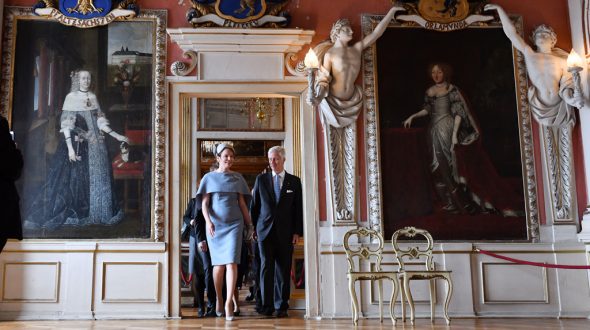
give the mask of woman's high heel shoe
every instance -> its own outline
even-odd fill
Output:
[[[218,305],[220,304],[216,304],[216,308],[215,312],[217,317],[223,317],[225,315],[223,310],[221,311],[218,310],[217,305]]]
[[[226,315],[225,318],[226,321],[232,321],[234,320],[234,316],[233,307],[232,305],[230,309],[226,303],[225,309],[226,313],[224,314]],[[230,313],[231,310],[231,315]]]

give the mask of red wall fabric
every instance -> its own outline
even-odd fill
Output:
[[[391,5],[391,0],[372,0],[368,1],[350,0],[327,1],[323,0],[292,0],[287,8],[292,17],[291,27],[317,31],[311,45],[314,45],[328,37],[332,23],[339,18],[348,18],[351,22],[355,36],[355,40],[361,36],[360,22],[362,13],[385,14]],[[569,51],[571,44],[567,1],[543,0],[496,0],[491,2],[499,4],[509,13],[523,16],[526,37],[530,34],[533,28],[540,24],[547,24],[553,27],[558,35],[558,41],[557,46]],[[185,15],[190,6],[190,0],[137,0],[141,9],[168,9],[168,28],[191,27],[186,21]],[[358,167],[360,201],[359,205],[359,216],[361,221],[366,221],[367,217],[366,196],[367,197],[364,155],[365,151],[365,138],[362,126],[364,119],[361,113],[358,123],[358,148],[359,162]],[[318,182],[320,193],[320,220],[326,220],[325,179],[322,128],[318,120],[317,136],[318,140]],[[580,205],[585,206],[586,200],[584,172],[580,156],[582,152],[580,134],[574,134],[574,149],[577,154],[575,163],[578,199]],[[182,60],[182,51],[168,40],[167,69],[173,61]],[[38,0],[5,0],[5,6],[32,6]],[[541,223],[545,222],[542,199],[543,194],[538,192]],[[308,48],[304,48],[300,55],[301,59]],[[541,180],[540,171],[536,177]],[[542,165],[537,162],[537,169]],[[359,77],[358,83],[362,83]]]

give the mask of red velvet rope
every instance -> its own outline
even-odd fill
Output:
[[[185,285],[189,285],[192,281],[193,275],[192,273],[190,274],[188,280],[186,279],[186,275],[185,275],[183,270],[181,266],[180,269],[181,277]]]
[[[479,249],[475,249],[476,252],[496,258],[508,261],[519,264],[534,266],[539,267],[551,268],[568,269],[590,269],[590,266],[576,265],[566,265],[552,264],[537,262],[533,262],[512,258],[504,256],[488,251]]]

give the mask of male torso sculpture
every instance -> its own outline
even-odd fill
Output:
[[[582,108],[583,104],[583,97],[574,93],[571,75],[567,69],[566,52],[554,47],[557,40],[555,32],[550,27],[543,25],[536,28],[533,32],[532,38],[537,50],[533,50],[517,32],[512,22],[506,13],[500,6],[493,4],[485,5],[485,10],[496,10],[502,23],[503,30],[514,46],[518,50],[524,55],[528,75],[532,85],[529,89],[528,97],[536,120],[544,126],[560,126],[573,123],[575,119],[572,107]]]
[[[362,105],[362,93],[360,87],[355,84],[361,65],[361,58],[363,50],[372,45],[382,35],[397,11],[405,9],[401,7],[392,7],[383,19],[375,28],[373,32],[361,40],[352,45],[348,44],[352,40],[353,32],[348,19],[341,19],[335,22],[330,33],[330,40],[321,44],[317,47],[321,62],[321,67],[318,73],[316,92],[316,97],[311,99],[312,105],[318,105],[322,111],[323,119],[332,127],[345,127],[356,121]]]
[[[331,198],[335,220],[341,224],[354,224],[356,220],[355,213],[355,207],[356,147],[356,121],[363,105],[363,94],[360,86],[354,85],[361,68],[361,58],[363,50],[372,45],[382,35],[397,11],[405,9],[401,7],[392,7],[371,33],[361,40],[349,46],[353,33],[349,21],[345,19],[341,19],[335,22],[330,33],[330,40],[320,44],[316,48],[320,61],[320,68],[317,73],[314,95],[308,99],[311,104],[318,107],[321,112],[321,120],[324,127],[326,146],[327,151],[326,156],[330,169],[329,174],[331,185]]]

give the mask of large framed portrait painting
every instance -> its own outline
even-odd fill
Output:
[[[4,31],[3,72],[9,73],[11,79],[2,81],[2,112],[9,119],[15,140],[24,157],[23,174],[17,185],[21,198],[21,210],[25,238],[106,239],[161,239],[163,213],[156,205],[164,185],[155,173],[162,172],[164,135],[161,119],[163,115],[163,84],[166,11],[143,11],[134,18],[91,28],[68,26],[54,19],[33,15],[32,10],[20,7],[6,7],[5,12]]]
[[[369,199],[369,217],[372,226],[379,227],[387,238],[395,231],[406,226],[413,226],[426,229],[438,240],[465,241],[492,241],[496,240],[527,241],[538,236],[531,121],[526,102],[526,78],[524,61],[505,36],[500,24],[493,21],[470,26],[462,19],[451,25],[444,23],[422,26],[416,23],[393,21],[374,47],[364,54],[364,83],[368,96],[366,112],[366,126]],[[380,20],[379,16],[364,15],[363,20],[364,33],[369,34]],[[522,27],[521,20],[516,19],[516,25]]]

